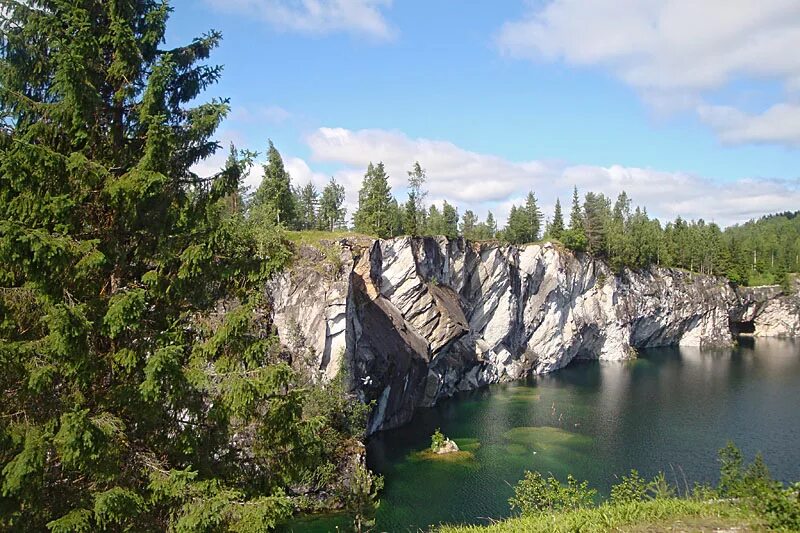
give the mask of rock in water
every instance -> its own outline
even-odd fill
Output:
[[[459,448],[455,442],[449,439],[445,439],[444,443],[437,449],[435,453],[440,455],[449,453],[458,452]]]
[[[633,358],[638,348],[678,344],[689,346],[726,346],[732,344],[731,323],[753,322],[756,334],[800,334],[800,299],[796,296],[778,298],[774,289],[763,291],[735,290],[722,278],[657,267],[615,275],[606,264],[582,253],[575,254],[553,243],[516,246],[493,243],[471,243],[462,239],[402,237],[388,240],[331,242],[339,255],[332,268],[320,268],[321,260],[332,256],[330,248],[307,261],[296,261],[292,268],[271,282],[274,320],[283,341],[290,345],[303,338],[311,355],[308,359],[321,380],[330,380],[344,367],[352,389],[366,402],[376,401],[368,426],[368,433],[399,426],[409,421],[415,409],[462,391],[560,369],[576,358],[614,360]],[[313,251],[301,251],[300,257],[313,256]]]

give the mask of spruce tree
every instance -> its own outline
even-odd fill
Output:
[[[345,195],[345,190],[343,186],[337,183],[335,179],[332,177],[323,190],[319,205],[318,221],[320,229],[331,231],[344,226],[344,221],[346,210],[343,206]]]
[[[441,213],[435,204],[432,204],[429,208],[426,220],[426,228],[425,235],[441,235],[446,232],[443,218]]]
[[[638,251],[634,246],[630,228],[631,223],[630,200],[623,190],[617,197],[607,231],[607,246],[608,252],[607,256],[612,269],[619,272],[624,265],[631,266],[639,261],[637,257]]]
[[[530,242],[530,220],[527,211],[524,207],[519,207],[512,205],[504,232],[503,233],[504,239],[513,244],[522,244]]]
[[[485,222],[488,232],[488,238],[492,239],[496,237],[497,229],[496,222],[494,216],[490,210],[487,214],[486,222]]]
[[[583,215],[579,199],[577,187],[575,186],[573,190],[572,204],[570,216],[570,222],[569,229],[565,231],[562,237],[565,246],[575,251],[581,251],[586,249],[586,235],[584,230]]]
[[[425,170],[421,166],[419,162],[415,162],[413,169],[408,172],[408,199],[404,207],[404,224],[406,232],[411,235],[418,235],[423,232],[425,223],[425,211],[424,204],[427,193],[423,188],[426,178]]]
[[[458,237],[458,213],[457,209],[446,201],[444,200],[442,212],[442,234],[452,239]]]
[[[604,195],[591,192],[588,192],[585,197],[583,209],[584,215],[584,225],[587,242],[587,250],[594,255],[608,255],[607,245],[608,243],[608,228],[611,215],[608,201]]]
[[[560,200],[557,198],[555,205],[553,219],[549,227],[548,232],[549,237],[553,239],[560,240],[565,229],[564,222]]]
[[[524,208],[527,221],[526,229],[525,242],[530,242],[537,241],[539,238],[542,220],[542,214],[538,207],[537,201],[534,193],[531,191],[527,194],[526,203]]]
[[[572,203],[570,217],[570,222],[569,229],[574,231],[583,229],[583,214],[581,209],[577,187],[575,186],[573,190]]]
[[[315,462],[318,423],[303,420],[301,391],[291,386],[292,370],[280,358],[258,299],[264,282],[285,256],[261,256],[239,215],[225,203],[237,191],[246,161],[236,151],[219,174],[199,177],[192,168],[219,148],[211,136],[229,109],[225,99],[187,107],[220,76],[220,68],[203,64],[221,37],[214,31],[184,46],[168,50],[163,47],[169,5],[156,0],[78,0],[70,2],[33,0],[1,3],[0,34],[0,312],[0,529],[15,531],[155,531],[266,530],[293,510],[285,491]],[[231,311],[211,320],[221,301]]]
[[[265,224],[280,224],[288,228],[296,227],[297,217],[297,210],[295,194],[293,193],[290,175],[285,169],[281,155],[270,139],[267,155],[268,162],[263,166],[263,175],[261,183],[254,194],[250,211]]]
[[[478,218],[473,211],[468,210],[463,214],[460,230],[460,234],[469,240],[482,238],[478,236],[478,230],[479,222]]]
[[[404,223],[405,225],[404,208],[400,206],[396,199],[392,196],[389,206],[389,237],[394,237],[403,234],[405,230]]]
[[[375,165],[370,162],[359,192],[359,201],[358,208],[354,216],[355,231],[383,238],[391,237],[396,227],[396,210],[393,205],[393,198],[386,173],[382,161]]]
[[[418,223],[417,201],[414,192],[409,191],[408,195],[408,199],[403,208],[404,225],[408,234],[412,236],[417,236],[421,233]]]
[[[298,192],[296,203],[298,215],[297,225],[299,229],[304,230],[314,229],[317,225],[317,213],[319,202],[319,194],[313,183],[309,182]]]

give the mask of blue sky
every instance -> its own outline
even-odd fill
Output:
[[[211,28],[221,31],[225,40],[211,59],[225,66],[222,81],[207,95],[231,97],[232,113],[219,132],[219,140],[262,151],[270,137],[283,155],[295,182],[323,184],[332,175],[347,186],[351,213],[367,161],[385,160],[397,197],[404,196],[405,172],[417,158],[428,171],[429,201],[449,200],[484,215],[490,208],[501,221],[511,205],[533,189],[547,210],[557,197],[566,200],[573,185],[613,195],[624,189],[658,217],[699,217],[729,225],[771,211],[800,208],[800,34],[800,3],[785,1],[598,0],[590,4],[576,0],[482,2],[391,0],[176,0],[168,36],[170,44],[182,43]]]

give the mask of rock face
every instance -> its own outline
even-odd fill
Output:
[[[335,272],[326,274],[315,266],[291,269],[272,284],[274,320],[285,343],[298,331],[312,349],[310,360],[326,380],[344,368],[354,390],[366,401],[376,401],[369,423],[369,433],[402,425],[410,419],[416,407],[433,405],[437,400],[491,383],[518,379],[532,373],[546,373],[562,368],[576,358],[616,360],[634,357],[637,348],[665,345],[715,346],[732,344],[730,317],[763,321],[763,334],[791,324],[798,332],[798,315],[771,308],[779,300],[754,294],[747,302],[723,279],[658,268],[615,276],[606,265],[583,254],[576,255],[552,244],[517,246],[469,243],[462,239],[406,237],[375,241],[359,249],[342,242]]]
[[[756,337],[787,337],[800,335],[800,293],[796,292],[791,295],[783,295],[780,286],[770,286],[766,287],[743,287],[737,288],[737,295],[740,303],[732,309],[730,315],[731,324],[734,329],[739,329]]]

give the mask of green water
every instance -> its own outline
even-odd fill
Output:
[[[716,450],[732,438],[748,456],[762,450],[775,478],[800,480],[800,343],[793,341],[743,339],[738,349],[705,352],[692,348],[653,349],[643,352],[637,361],[578,363],[551,375],[535,377],[525,383],[492,386],[448,400],[431,409],[420,410],[408,426],[379,434],[368,443],[369,466],[386,477],[375,531],[419,531],[440,523],[482,523],[509,515],[507,500],[526,469],[550,472],[563,480],[569,472],[607,493],[616,476],[635,468],[648,477],[661,470],[681,486],[717,479]],[[443,461],[422,453],[430,443],[430,436],[437,426],[467,453]],[[346,531],[347,519],[340,517],[293,524],[292,531]]]

